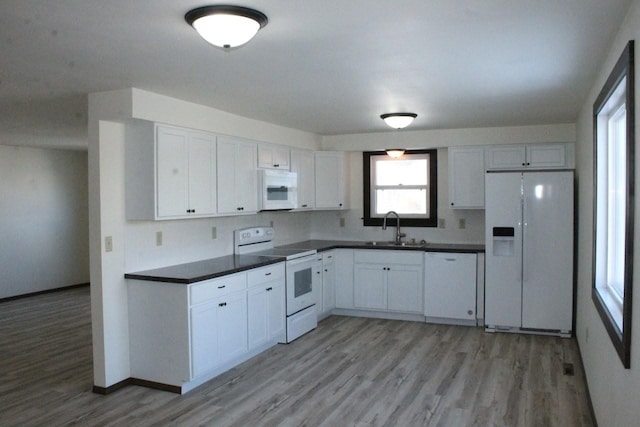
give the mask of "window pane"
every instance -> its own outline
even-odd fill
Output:
[[[395,211],[399,214],[419,214],[424,215],[428,214],[427,207],[427,199],[428,191],[424,190],[408,189],[399,189],[395,190],[385,189],[379,189],[375,191],[375,215],[383,215],[389,211]]]
[[[622,301],[624,297],[624,275],[625,241],[626,183],[626,113],[624,105],[613,114],[609,121],[607,168],[608,187],[607,192],[608,197],[607,210],[607,233],[608,239],[607,246],[607,283]]]
[[[376,174],[374,185],[378,186],[391,185],[427,185],[428,167],[427,159],[400,160],[375,160],[375,167]]]

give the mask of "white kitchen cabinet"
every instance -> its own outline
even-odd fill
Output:
[[[350,249],[337,249],[334,251],[335,255],[335,284],[336,308],[343,309],[354,309],[354,250]]]
[[[247,294],[248,304],[248,343],[250,350],[261,346],[273,340],[284,342],[286,312],[285,307],[285,267],[283,263],[268,266],[252,270],[248,274],[248,283],[249,289]]]
[[[329,151],[320,151],[314,153],[315,161],[315,209],[335,210],[348,209],[349,197],[349,179],[348,166],[345,152]]]
[[[241,355],[247,351],[247,301],[245,292],[237,292],[228,295],[222,296],[209,302],[191,308],[191,344],[192,366],[192,378],[200,376],[220,365]]]
[[[297,195],[298,203],[298,208],[295,210],[309,210],[315,208],[315,168],[314,155],[313,151],[292,149],[291,152],[291,171],[297,173],[298,185],[298,191]]]
[[[127,218],[131,220],[154,220],[212,216],[216,215],[217,207],[216,139],[215,135],[183,128],[140,121],[126,125],[126,208]]]
[[[424,313],[428,321],[432,320],[439,321],[467,321],[472,323],[476,322],[477,282],[476,278],[477,266],[477,255],[473,253],[459,253],[425,252],[425,290],[424,294],[425,308]]]
[[[448,166],[450,207],[453,209],[484,209],[484,178],[485,170],[484,147],[450,147],[448,150]]]
[[[496,145],[488,146],[486,150],[486,170],[531,169],[556,169],[569,168],[573,167],[571,160],[572,154],[572,144],[556,143],[555,144],[507,145]]]
[[[423,278],[423,252],[386,250],[355,250],[354,255],[354,308],[358,309],[387,311],[402,313],[423,313],[422,296],[424,292]]]
[[[322,312],[323,316],[329,315],[336,306],[336,294],[335,296],[336,277],[335,251],[322,252],[323,263],[322,267],[323,269],[322,276],[323,280],[322,285],[323,294],[322,301]]]
[[[226,136],[219,136],[217,143],[217,170],[218,214],[235,215],[239,214],[256,213],[258,209],[257,163],[257,142]]]
[[[290,150],[288,147],[274,144],[262,143],[258,143],[258,168],[267,168],[285,170],[290,170]]]

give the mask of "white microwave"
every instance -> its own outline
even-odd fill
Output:
[[[263,211],[268,210],[289,210],[297,208],[297,173],[288,171],[265,169],[260,169],[258,177],[259,187],[258,191],[259,201],[259,210]]]

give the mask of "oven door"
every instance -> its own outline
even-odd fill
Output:
[[[316,263],[315,261],[317,256],[313,255],[292,260],[286,261],[286,314],[289,316],[313,305],[316,303],[314,289],[317,285]]]

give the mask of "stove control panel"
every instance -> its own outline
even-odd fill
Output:
[[[265,242],[270,242],[274,239],[275,235],[274,229],[271,227],[249,227],[241,229],[234,230],[234,244],[236,247],[241,246]]]

